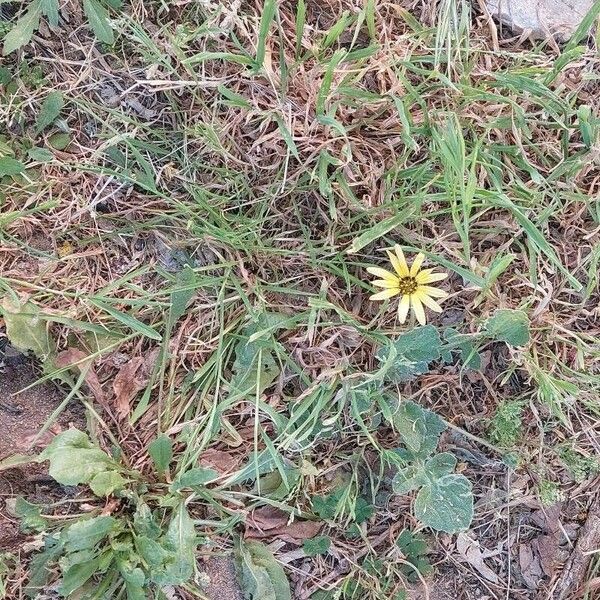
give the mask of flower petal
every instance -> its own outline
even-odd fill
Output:
[[[401,292],[396,288],[389,288],[370,296],[370,300],[374,301],[387,299],[397,295]]]
[[[426,325],[426,320],[425,313],[421,302],[419,298],[414,294],[410,296],[412,308],[415,315],[418,321],[422,325]]]
[[[425,269],[416,275],[416,279],[417,283],[422,284],[426,284],[436,282],[444,279],[449,275],[446,273],[432,273],[432,269]]]
[[[370,282],[373,285],[377,287],[386,288],[397,288],[398,286],[398,282],[397,280],[393,282],[392,282],[388,280],[375,280]]]
[[[445,291],[439,288],[433,287],[434,286],[419,285],[418,290],[416,291],[422,292],[427,295],[431,297],[438,298],[446,298],[449,294]]]
[[[405,277],[409,275],[409,270],[408,265],[401,247],[397,244],[393,247],[397,258],[397,267],[393,260],[392,263],[393,264],[400,277]],[[391,261],[391,255],[390,258]]]
[[[426,306],[434,312],[441,313],[443,309],[438,303],[429,296],[420,290],[413,294]]]
[[[368,267],[367,272],[380,278],[391,282],[398,283],[398,277],[392,273],[384,269],[377,267]]]
[[[410,269],[410,276],[415,277],[419,271],[423,262],[426,256],[422,253],[418,253],[414,260]]]
[[[405,323],[410,306],[410,295],[403,295],[403,296],[399,303],[398,308],[398,318],[400,323],[403,324]]]

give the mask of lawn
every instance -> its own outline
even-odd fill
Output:
[[[598,3],[567,42],[518,36],[488,17],[478,1],[284,0],[226,1],[0,0],[0,364],[0,530],[0,598],[279,600],[592,599],[599,586],[600,360],[600,204]]]

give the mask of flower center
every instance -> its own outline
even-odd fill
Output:
[[[414,293],[418,289],[418,284],[416,280],[412,277],[408,276],[409,277],[403,277],[399,278],[398,285],[398,289],[402,295],[409,295]]]

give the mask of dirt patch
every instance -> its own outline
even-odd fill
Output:
[[[228,557],[211,557],[203,564],[200,567],[206,576],[207,583],[203,588],[209,600],[244,600],[235,575],[235,568],[233,560]]]
[[[51,428],[36,441],[35,437],[62,400],[61,392],[53,384],[45,383],[28,388],[38,380],[33,367],[25,357],[17,357],[4,367],[0,375],[0,454],[0,460],[16,454],[33,454],[45,446],[55,433],[68,427],[72,422],[80,426],[83,422],[83,413],[74,406],[66,409]],[[0,551],[18,548],[24,537],[19,532],[19,523],[7,512],[5,503],[7,499],[22,496],[33,503],[49,503],[68,495],[68,491],[49,478],[43,465],[32,463],[14,468],[0,471]]]

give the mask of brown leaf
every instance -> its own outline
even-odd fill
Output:
[[[462,556],[464,560],[474,567],[481,576],[492,583],[498,583],[499,579],[492,569],[485,564],[481,548],[478,541],[464,533],[459,533],[456,544],[458,553]]]
[[[288,524],[289,518],[288,513],[274,507],[266,506],[254,510],[246,522],[245,538],[250,539],[257,539],[274,537],[293,544],[300,544],[303,540],[311,538],[317,535],[323,526],[322,522],[296,520]]]
[[[236,470],[240,463],[242,458],[241,455],[235,456],[225,451],[214,449],[206,449],[201,455],[199,459],[200,466],[207,468],[211,468],[219,472],[221,475],[228,474]]]
[[[69,366],[77,367],[81,372],[85,372],[84,379],[93,395],[100,404],[105,405],[105,396],[98,378],[93,366],[93,361],[86,353],[79,349],[70,347],[58,354],[55,363],[56,367],[60,369]]]
[[[527,587],[534,590],[538,588],[543,575],[543,571],[540,562],[539,558],[530,545],[525,543],[519,545],[519,560],[521,575]]]
[[[115,409],[116,415],[120,418],[125,418],[129,414],[132,401],[139,392],[147,386],[159,353],[159,349],[155,348],[148,354],[146,358],[139,357],[135,357],[131,359],[121,367],[113,382],[113,390],[115,394]]]

